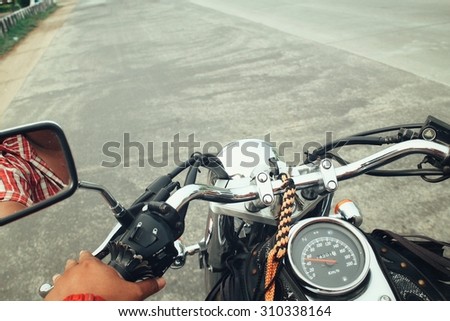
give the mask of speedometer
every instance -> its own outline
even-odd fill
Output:
[[[292,228],[288,248],[288,257],[290,265],[296,275],[306,286],[312,292],[328,295],[344,294],[354,290],[363,283],[369,273],[369,266],[368,245],[362,233],[351,224],[339,219],[327,218],[313,218],[301,221]]]

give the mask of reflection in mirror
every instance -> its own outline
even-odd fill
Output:
[[[16,134],[0,138],[0,219],[4,218],[51,198],[57,195],[71,184],[71,177],[64,151],[60,139],[54,130],[50,129],[39,129]]]

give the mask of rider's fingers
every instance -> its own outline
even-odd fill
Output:
[[[87,251],[84,250],[80,252],[79,256],[79,260],[81,263],[81,261],[90,259],[95,258],[89,251]]]
[[[134,283],[139,288],[142,297],[140,299],[142,300],[155,293],[161,290],[166,284],[166,283],[165,279],[161,278],[156,278],[154,279],[148,279]]]
[[[67,270],[74,266],[78,264],[77,261],[76,261],[72,259],[69,259],[66,261],[65,270]]]
[[[56,274],[52,277],[52,281],[54,285],[60,276],[61,278],[61,275],[60,274]]]

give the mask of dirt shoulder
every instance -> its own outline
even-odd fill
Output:
[[[51,15],[40,23],[38,27],[35,29],[11,51],[0,58],[0,119],[6,109],[19,91],[27,77],[48,47],[54,37],[66,20],[68,16],[75,6],[78,0],[60,0],[58,3],[59,8]]]

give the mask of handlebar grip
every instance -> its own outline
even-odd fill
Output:
[[[178,254],[178,252],[173,243],[180,237],[184,229],[184,223],[176,220],[176,211],[170,208],[168,213],[163,214],[149,210],[149,206],[144,206],[143,210],[138,214],[131,225],[119,239],[109,242],[108,246],[111,256],[109,265],[113,267],[121,274],[123,278],[129,281],[134,281],[142,279],[162,276],[175,260]]]

